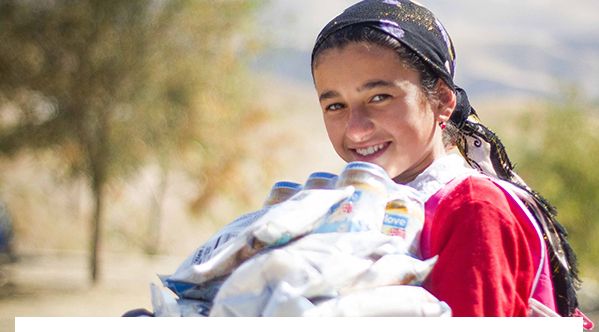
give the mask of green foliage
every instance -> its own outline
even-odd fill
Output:
[[[0,77],[1,117],[8,120],[1,122],[0,151],[11,153],[25,147],[59,146],[73,170],[90,172],[95,165],[106,164],[95,171],[117,172],[133,170],[151,154],[164,160],[164,154],[195,140],[204,146],[205,135],[197,132],[206,125],[202,114],[214,110],[202,103],[202,93],[226,106],[218,110],[223,115],[218,124],[233,125],[226,120],[235,119],[240,109],[234,104],[240,96],[239,86],[227,84],[239,77],[240,63],[237,58],[243,54],[246,41],[240,32],[247,29],[249,12],[256,6],[256,1],[191,1],[177,0],[148,2],[139,0],[109,1],[80,0],[47,2],[3,1],[0,5]]]
[[[83,174],[89,178],[95,202],[93,251],[95,252],[101,217],[103,187],[113,177],[131,174],[142,165],[156,163],[166,172],[174,165],[185,164],[190,160],[197,162],[187,170],[205,180],[195,208],[201,208],[217,190],[217,184],[227,185],[222,179],[232,176],[245,154],[241,141],[261,112],[250,104],[250,90],[245,86],[243,58],[252,46],[251,32],[252,14],[259,6],[259,0],[212,1],[182,0],[148,1],[138,0],[69,0],[47,1],[6,0],[0,2],[0,135],[0,153],[11,155],[24,150],[50,151],[59,154],[67,174]]]
[[[521,115],[515,127],[519,130],[510,139],[510,150],[517,165],[517,171],[533,189],[537,190],[557,208],[559,221],[565,226],[569,233],[568,238],[579,258],[581,273],[588,276],[598,272],[599,250],[599,183],[599,124],[596,119],[598,108],[582,102],[574,95],[570,95],[565,101],[553,103],[538,109],[533,109]]]

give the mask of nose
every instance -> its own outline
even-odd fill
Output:
[[[346,136],[351,140],[355,142],[360,142],[368,140],[375,131],[375,126],[368,111],[365,107],[356,106],[350,108],[349,116],[346,131]]]

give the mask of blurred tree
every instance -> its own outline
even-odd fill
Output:
[[[97,280],[103,200],[102,189],[111,177],[127,174],[148,161],[157,162],[166,171],[175,156],[194,157],[194,171],[205,178],[198,205],[215,190],[215,179],[224,176],[235,168],[235,159],[244,153],[234,138],[261,113],[245,104],[243,81],[239,78],[244,66],[238,59],[248,50],[251,40],[247,38],[251,14],[259,5],[259,0],[211,1],[185,0],[47,0],[41,1],[19,0],[2,0],[0,4],[0,136],[0,152],[11,155],[19,151],[53,149],[59,153],[72,174],[84,174],[89,177],[95,203],[93,218],[90,265],[92,281]]]
[[[513,135],[501,137],[510,137],[510,151],[514,152],[513,159],[517,164],[517,171],[533,189],[537,190],[558,209],[558,219],[567,229],[569,233],[568,239],[578,256],[582,274],[588,276],[598,272],[599,250],[599,242],[595,239],[599,238],[599,170],[597,166],[599,153],[599,124],[596,118],[599,110],[596,105],[588,104],[573,90],[561,101],[538,108],[533,108],[519,117],[515,127],[519,130]]]

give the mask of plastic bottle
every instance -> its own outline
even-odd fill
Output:
[[[310,175],[306,181],[303,187],[304,190],[315,189],[334,189],[338,178],[338,176],[334,174],[326,172],[315,172]]]
[[[353,162],[348,164],[340,175],[335,188],[341,188],[352,186],[356,189],[351,197],[333,206],[324,222],[314,233],[344,232],[354,232],[372,230],[381,230],[387,198],[387,184],[391,181],[385,171],[377,165],[363,162]]]
[[[268,196],[263,204],[263,208],[271,206],[279,203],[284,201],[288,199],[294,195],[302,189],[302,185],[297,183],[285,181],[276,182],[271,189]]]
[[[424,222],[424,204],[416,191],[411,188],[404,185],[394,184],[394,186],[388,189],[392,192],[390,199],[386,206],[381,232],[386,235],[399,237],[405,241],[407,250],[416,256],[420,256],[419,247],[420,237]]]

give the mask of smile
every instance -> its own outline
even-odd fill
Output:
[[[377,145],[362,149],[355,149],[355,151],[359,154],[363,156],[367,156],[371,155],[384,148],[387,144],[388,143],[384,143]]]

